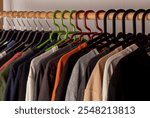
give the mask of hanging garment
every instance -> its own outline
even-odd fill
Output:
[[[2,87],[5,87],[1,90],[3,90],[3,94],[2,95],[4,101],[4,95],[6,87],[7,89],[6,84],[8,79],[9,71],[12,65],[18,60],[29,53],[30,49],[26,50],[28,51],[23,52],[21,56],[20,56],[15,60],[13,61],[15,62],[13,62],[6,67],[1,71],[0,72],[0,81],[3,81],[4,82],[4,86]]]
[[[54,87],[56,75],[57,67],[57,65],[61,57],[65,54],[76,48],[77,47],[73,45],[69,45],[65,47],[60,51],[60,54],[59,54],[55,57],[53,59],[49,60],[48,65],[47,63],[46,68],[44,74],[43,80],[42,80],[40,92],[38,98],[39,101],[48,101],[52,99],[50,99],[52,96],[52,92]]]
[[[9,101],[12,100],[13,92],[14,94],[14,89],[15,81],[17,80],[16,77],[18,73],[19,69],[18,69],[20,65],[26,61],[27,61],[27,59],[33,56],[39,52],[41,50],[39,49],[32,49],[31,53],[30,53],[18,60],[14,63],[12,65],[10,68],[9,75],[8,73],[8,78],[6,86],[5,95],[5,101]]]
[[[111,78],[115,68],[118,63],[121,59],[137,49],[138,47],[134,44],[130,46],[116,54],[112,55],[114,56],[109,57],[105,64],[104,72],[103,77],[102,91],[102,95],[103,101],[107,101],[108,90],[109,82]]]
[[[102,52],[99,52],[101,53],[91,59],[88,64],[83,78],[80,83],[78,92],[77,99],[79,101],[83,101],[84,97],[84,92],[88,82],[91,74],[96,64],[100,58],[101,58],[110,52],[110,50],[109,49],[105,49],[107,50],[103,50]]]
[[[39,64],[39,69],[37,70],[39,70],[37,75],[36,78],[35,86],[34,99],[36,102],[38,99],[39,95],[42,85],[44,77],[44,73],[47,73],[45,77],[47,77],[46,80],[48,79],[48,74],[49,76],[50,71],[47,70],[47,64],[49,67],[49,64],[50,60],[51,60],[56,57],[63,54],[69,50],[71,50],[74,46],[71,44],[70,44],[66,46],[62,48],[61,48],[57,51],[52,54],[48,57],[47,58],[43,58]],[[49,98],[51,97],[48,97],[48,100],[51,100]],[[46,90],[48,91],[48,87]],[[49,93],[47,92],[47,94],[51,94]],[[44,97],[44,93],[42,96]],[[45,87],[45,86],[46,85],[42,86]]]
[[[125,57],[120,60],[115,69],[111,79],[110,81],[108,93],[108,100],[111,101],[149,101],[150,99],[150,95],[148,94],[150,89],[149,82],[150,84],[150,76],[149,72],[150,68],[150,57],[148,53],[147,55],[147,52],[141,49],[137,49],[137,50],[131,53]]]
[[[65,64],[63,69],[62,72],[59,84],[58,85],[56,92],[55,100],[60,101],[58,100],[64,101],[65,99],[65,97],[67,89],[68,83],[70,79],[71,74],[74,67],[74,66],[80,57],[84,55],[89,52],[90,49],[89,48],[85,48],[83,49],[82,49],[79,51],[71,55],[67,60],[66,64]]]
[[[46,52],[35,58],[31,61],[29,73],[28,78],[27,84],[26,95],[26,101],[33,101],[34,92],[35,78],[36,69],[39,63],[40,59],[44,58],[42,57],[47,57],[53,53],[54,52],[58,50],[58,47],[56,46],[54,47],[49,51]]]
[[[91,50],[91,51],[80,58],[79,59],[75,65],[72,72],[69,82],[67,89],[65,100],[68,101],[77,101],[77,96],[80,83],[84,76],[86,68],[88,63],[91,59],[92,58],[99,54],[99,52],[95,49]]]
[[[122,47],[120,47],[116,49],[100,59],[97,63],[94,69],[95,70],[93,70],[87,85],[85,90],[84,97],[84,101],[98,101],[100,100],[101,102],[102,98],[102,84],[103,74],[105,63],[109,57],[117,53],[122,50]]]
[[[56,77],[54,87],[52,94],[52,96],[51,100],[54,101],[55,100],[55,96],[56,90],[58,86],[60,79],[61,73],[68,58],[73,54],[86,47],[87,47],[87,43],[83,43],[76,48],[66,54],[61,57],[58,63],[57,68]]]

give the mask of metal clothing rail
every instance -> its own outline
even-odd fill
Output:
[[[16,18],[35,18],[46,19],[44,18],[48,19],[52,19],[53,12],[51,11],[47,12],[43,11],[1,11],[0,13],[0,17],[3,18],[3,17]],[[89,20],[95,19],[95,13],[91,12],[90,11],[87,15],[87,19],[91,19]],[[98,14],[98,18],[99,20],[103,20],[104,18],[105,12],[102,12]],[[134,12],[130,13],[129,13],[126,18],[128,20],[132,20],[133,18]],[[55,16],[56,19],[60,19],[61,17],[62,12],[57,12]],[[70,17],[70,13],[68,12],[69,13],[64,13],[63,18],[64,19],[68,19]],[[80,13],[79,12],[78,19],[83,19],[84,17],[84,12]],[[117,15],[117,20],[122,20],[123,13],[121,13]],[[142,18],[143,13],[139,13],[138,17],[137,15],[137,20],[141,20]],[[113,18],[113,14],[115,13],[110,13],[108,17],[108,20],[112,20]],[[149,13],[146,17],[146,20],[150,20],[150,15]],[[71,17],[73,18],[71,19],[75,19],[75,13],[73,13]]]

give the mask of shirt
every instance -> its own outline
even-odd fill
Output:
[[[55,47],[53,47],[50,51],[46,52],[43,54],[33,59],[31,62],[29,73],[28,78],[27,84],[26,95],[26,101],[33,101],[34,92],[35,82],[35,77],[36,67],[37,67],[40,60],[42,58],[46,57],[59,49],[58,48],[56,45]]]
[[[58,85],[56,92],[55,100],[60,101],[61,99],[61,101],[63,100],[64,102],[65,99],[67,88],[70,78],[72,71],[74,67],[74,66],[80,57],[84,55],[89,52],[90,49],[86,48],[85,48],[83,49],[82,49],[79,51],[71,55],[68,59],[65,65],[63,70],[62,71],[62,72],[59,84]]]
[[[103,80],[102,89],[102,93],[103,101],[107,101],[108,90],[109,82],[116,66],[121,59],[137,49],[138,47],[134,44],[121,51],[108,58],[108,60],[106,62],[104,69]]]
[[[76,47],[72,45],[68,47],[61,51],[61,53],[54,58],[50,60],[49,61],[46,66],[43,79],[41,85],[40,93],[39,94],[38,101],[47,101],[51,100],[50,97],[51,99],[53,89],[54,87],[55,80],[57,68],[57,65],[60,58],[65,54],[75,48],[76,48]]]
[[[50,60],[65,52],[67,50],[71,48],[72,47],[74,46],[71,44],[70,44],[66,46],[62,48],[61,48],[52,54],[47,57],[42,59],[39,63],[39,66],[37,70],[35,82],[35,89],[34,96],[33,100],[37,101],[39,96],[39,93],[41,88],[41,84],[44,77],[44,74],[46,70],[46,66]]]
[[[99,52],[95,49],[93,50],[92,50],[88,53],[83,56],[78,60],[73,69],[70,79],[67,89],[65,100],[68,101],[77,101],[77,98],[79,86],[84,76],[86,69],[87,65],[91,58],[92,58],[99,54]]]
[[[16,53],[12,51],[11,52],[6,54],[3,58],[0,58],[0,66],[1,66],[5,63],[11,58],[12,58],[12,56]]]
[[[107,50],[100,52],[101,53],[91,59],[88,64],[83,78],[79,86],[79,92],[78,90],[77,100],[79,101],[83,101],[84,97],[84,92],[89,79],[92,72],[96,64],[100,58],[104,56],[111,51],[108,49]]]
[[[122,47],[120,47],[116,49],[100,59],[97,63],[93,70],[87,85],[85,90],[84,97],[84,101],[93,101],[102,100],[102,82],[104,67],[105,63],[109,57],[117,53],[122,50]]]
[[[18,59],[14,61],[14,62],[9,65],[0,72],[0,80],[2,84],[1,88],[0,89],[1,93],[2,93],[4,94],[1,94],[0,99],[0,100],[4,100],[4,95],[6,87],[6,84],[8,76],[9,71],[12,64],[16,62],[16,61],[23,56],[25,56],[26,53],[27,55],[27,51],[25,52],[23,52],[21,56],[21,57],[17,58]]]
[[[0,71],[1,71],[5,68],[15,60],[22,55],[22,52],[19,52],[17,53],[8,61],[0,67]]]
[[[34,55],[40,51],[40,49],[32,49],[32,52],[23,57],[22,57],[14,63],[11,65],[10,70],[8,76],[8,80],[6,85],[5,94],[5,100],[8,101],[12,100],[12,99],[14,92],[15,82],[18,70],[18,68],[20,65],[21,64],[26,61],[26,60]]]
[[[115,69],[110,81],[108,93],[108,100],[111,101],[149,101],[150,99],[150,95],[148,94],[150,89],[149,83],[150,83],[150,61],[150,57],[144,49],[137,49],[137,50],[131,53],[120,60]]]
[[[80,50],[86,47],[87,47],[87,43],[83,43],[76,48],[66,54],[61,57],[58,63],[57,68],[56,77],[54,87],[52,94],[52,96],[51,100],[54,101],[55,97],[56,90],[60,80],[61,73],[66,62],[69,57],[70,56]]]

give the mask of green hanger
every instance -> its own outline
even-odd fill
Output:
[[[60,44],[66,40],[68,39],[68,35],[70,34],[74,34],[76,32],[76,28],[74,24],[71,22],[72,14],[77,11],[73,10],[70,12],[67,10],[66,10],[62,12],[61,17],[61,21],[62,25],[64,28],[66,32],[61,34],[58,36],[58,40],[59,40],[61,35],[64,34],[65,34],[64,39],[61,40],[57,43],[54,45],[59,45]],[[63,19],[63,17],[66,12],[69,12],[70,14],[69,18],[69,22],[72,27],[72,30],[74,31],[69,31],[68,27],[64,24]],[[47,51],[50,50],[53,46],[49,48],[45,51]]]
[[[60,27],[55,21],[55,16],[57,12],[62,12],[58,10],[54,11],[56,12],[53,12],[52,18],[52,22],[56,28],[56,31],[52,31],[48,39],[36,48],[40,48],[47,44],[48,42],[52,42],[54,39],[53,38],[53,34],[56,33],[64,32],[65,31],[60,31]]]
[[[76,28],[74,24],[71,22],[72,14],[77,11],[73,10],[70,12],[67,10],[66,10],[62,12],[61,17],[62,26],[63,26],[66,32],[67,33],[62,33],[60,36],[64,34],[65,34],[64,39],[63,40],[59,40],[61,41],[57,43],[58,45],[62,43],[64,41],[68,39],[68,35],[70,34],[74,34],[76,32]],[[67,12],[71,13],[70,14],[69,19],[68,19],[70,24],[72,27],[72,31],[69,31],[68,27],[64,24],[63,20],[64,14]]]

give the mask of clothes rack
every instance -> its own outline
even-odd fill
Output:
[[[0,17],[3,18],[1,17],[17,18],[38,18],[43,19],[47,18],[48,19],[52,19],[52,13],[54,12],[50,11],[49,12],[43,11],[4,11],[0,12]],[[95,13],[91,12],[89,12],[87,16],[87,19],[91,20],[95,19]],[[100,12],[98,16],[99,20],[103,20],[104,18],[105,12],[102,12],[101,14]],[[129,13],[126,18],[128,20],[132,20],[133,18],[134,13],[132,12],[133,13]],[[61,14],[61,12],[57,12],[55,16],[56,19],[60,19],[61,17],[62,12]],[[119,13],[117,16],[117,20],[122,20],[123,13]],[[79,16],[78,19],[83,19],[84,15],[84,14],[82,11],[80,14],[79,12]],[[65,13],[63,18],[66,19],[67,19],[71,16],[68,15],[71,13]],[[141,13],[137,16],[137,20],[141,20],[142,18],[143,13]],[[110,13],[110,15],[108,17],[109,20],[112,20],[113,18],[113,14],[115,13]],[[146,18],[146,20],[150,20],[150,14],[148,14]],[[72,14],[72,19],[76,18],[75,17],[75,13]]]

